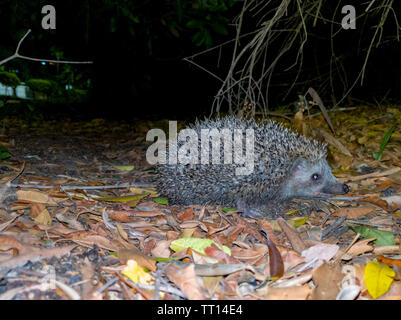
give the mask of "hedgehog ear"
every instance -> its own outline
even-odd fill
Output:
[[[294,172],[299,171],[297,170],[302,170],[306,168],[307,161],[306,159],[302,157],[297,157],[299,158],[296,158],[291,168],[291,171]]]

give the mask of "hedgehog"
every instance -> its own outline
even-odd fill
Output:
[[[327,198],[335,194],[346,194],[349,190],[348,186],[339,182],[333,175],[327,160],[327,145],[298,134],[271,120],[259,123],[254,120],[240,119],[232,116],[211,120],[197,121],[188,127],[196,136],[189,148],[185,148],[188,140],[179,140],[176,145],[178,152],[182,159],[196,160],[174,164],[168,163],[158,165],[156,169],[156,184],[159,194],[168,198],[170,204],[185,205],[220,205],[224,207],[235,207],[247,216],[256,217],[265,217],[271,215],[267,208],[276,206],[280,203],[294,199]],[[247,158],[243,156],[248,151],[251,156]],[[188,157],[192,151],[193,157]]]

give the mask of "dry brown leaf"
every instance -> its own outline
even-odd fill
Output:
[[[194,220],[189,220],[184,222],[179,225],[180,228],[184,229],[191,228],[189,229],[195,228],[199,226],[203,231],[207,232],[208,230],[207,228],[202,222]]]
[[[312,277],[315,287],[312,292],[311,299],[316,300],[335,300],[340,290],[340,284],[344,276],[342,273],[340,264],[329,264],[325,263],[321,265],[321,266],[314,270]]]
[[[165,258],[169,258],[171,254],[170,245],[172,240],[159,240],[161,241],[157,241],[155,245],[151,251],[152,256],[156,257]]]
[[[195,268],[194,264],[190,264],[186,267],[182,268],[176,265],[171,263],[164,268],[165,272],[169,279],[179,287],[186,298],[190,300],[206,300],[206,297],[203,292],[199,284],[198,279],[195,273]]]
[[[391,179],[387,177],[381,177],[376,180],[380,183],[373,191],[376,192],[381,192],[390,187],[392,187],[396,190],[398,190],[400,186],[395,182]]]
[[[125,223],[126,222],[131,222],[132,220],[129,216],[128,212],[126,211],[114,211],[116,210],[109,212],[108,213],[109,218],[116,221]]]
[[[177,214],[178,219],[179,219],[183,222],[189,220],[193,220],[194,218],[194,207],[189,207],[189,208]]]
[[[232,214],[232,222],[236,224],[235,225],[243,227],[246,232],[247,233],[258,240],[262,243],[263,243],[265,239],[264,238],[261,234],[259,230],[253,225],[242,218],[237,214]]]
[[[52,218],[50,215],[50,214],[46,208],[42,210],[34,220],[35,223],[38,224],[49,226],[52,224]]]
[[[278,247],[279,250],[283,260],[285,270],[287,270],[291,269],[300,264],[305,262],[305,258],[300,255],[299,253],[292,249],[283,247]]]
[[[299,252],[300,253],[306,249],[306,245],[300,237],[296,230],[295,230],[288,225],[286,221],[282,218],[279,218],[276,220],[281,229],[286,235],[295,251]]]
[[[93,294],[96,288],[93,286],[93,282],[95,274],[95,269],[93,264],[89,261],[87,257],[85,257],[84,264],[82,268],[82,299],[85,300],[93,300]]]
[[[60,257],[70,252],[77,245],[71,245],[69,246],[59,247],[40,249],[34,248],[36,247],[31,247],[31,250],[25,250],[25,253],[12,258],[5,261],[0,261],[0,268],[12,268],[17,266],[22,265],[28,261],[40,256],[43,258]]]
[[[347,252],[349,254],[353,257],[364,253],[373,251],[373,246],[369,245],[368,243],[375,239],[374,238],[372,239],[366,239],[359,241],[352,246]]]
[[[335,147],[342,153],[347,156],[352,157],[352,155],[348,150],[340,141],[324,130],[319,128],[317,128],[313,129],[318,132],[318,135],[322,136],[327,143]]]
[[[139,217],[143,217],[147,218],[148,217],[165,216],[166,214],[159,210],[155,210],[151,211],[139,211],[129,212],[129,215],[132,216]]]
[[[32,218],[36,218],[42,211],[46,209],[46,206],[42,203],[33,203],[31,206],[31,210],[30,215]]]
[[[129,260],[135,260],[141,267],[146,268],[152,271],[156,271],[156,261],[154,260],[150,257],[143,254],[140,250],[136,248],[131,248],[127,249],[123,248],[125,249],[120,249],[118,252],[118,256],[121,263],[124,264]]]
[[[188,238],[192,237],[194,233],[197,229],[198,228],[186,228],[184,229],[183,229],[181,234],[181,238]]]
[[[211,257],[216,259],[220,261],[224,261],[226,263],[231,263],[236,264],[234,263],[239,263],[239,261],[235,259],[231,254],[231,256],[227,255],[224,251],[219,249],[216,245],[212,243],[210,246],[204,249],[205,253],[208,257]]]
[[[222,225],[220,225],[216,223],[214,223],[203,221],[202,223],[207,227],[208,231],[208,237],[213,235],[214,234],[222,231],[229,228],[230,226],[230,224],[226,223],[222,223]]]
[[[266,220],[262,219],[258,219],[257,222],[260,228],[264,229],[268,234],[272,242],[277,246],[279,246],[280,245],[274,233],[274,231],[272,225]]]
[[[11,249],[16,250],[16,253],[14,250],[13,254],[14,256],[21,252],[22,251],[24,246],[17,240],[14,237],[5,235],[0,235],[0,251],[7,251]]]
[[[339,246],[332,244],[321,243],[304,250],[302,253],[302,256],[305,257],[306,261],[308,262],[313,260],[317,258],[317,260],[314,265],[316,266],[325,261],[330,261],[337,253],[339,249]]]
[[[400,254],[401,252],[401,246],[397,245],[389,245],[385,246],[376,246],[373,251],[373,253],[377,255],[390,254]]]
[[[371,212],[375,210],[374,209],[369,207],[352,207],[350,208],[340,208],[335,211],[332,215],[332,216],[337,217],[347,216],[348,219],[357,219],[358,217],[366,215]]]
[[[401,196],[399,195],[393,195],[395,196],[383,197],[383,201],[384,199],[394,211],[398,209],[401,209]]]
[[[128,241],[128,235],[119,223],[116,222],[115,224],[117,228],[117,230],[122,239],[125,239],[123,240]]]
[[[359,199],[357,199],[357,202],[368,202],[373,204],[388,212],[389,212],[393,209],[390,207],[388,202],[378,197],[374,196],[368,196],[370,197],[366,197]]]
[[[262,257],[268,253],[268,249],[267,246],[255,246],[255,247],[251,249],[247,249],[236,247],[232,248],[231,251],[232,256],[238,259],[247,261],[261,258]]]
[[[35,203],[45,203],[54,205],[58,204],[48,196],[48,194],[43,192],[31,190],[30,191],[24,190],[19,190],[16,192],[18,197],[18,201],[24,202]]]
[[[202,277],[203,285],[204,289],[207,291],[209,296],[213,296],[219,286],[220,282],[223,278],[222,276],[205,276],[207,277]]]
[[[386,264],[390,266],[396,265],[397,266],[400,268],[401,268],[401,259],[395,259],[387,258],[381,255],[380,254],[377,258],[378,261],[382,263]]]
[[[71,240],[79,244],[87,247],[92,248],[95,244],[101,248],[108,250],[115,251],[119,251],[117,250],[123,246],[115,241],[111,241],[104,237],[99,235],[88,235],[84,237],[79,239],[73,239]]]

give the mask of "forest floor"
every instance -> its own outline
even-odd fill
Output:
[[[98,119],[89,122],[64,120],[26,122],[13,118],[4,119],[0,141],[11,153],[11,157],[0,163],[1,192],[0,225],[0,299],[125,299],[129,300],[172,299],[232,299],[255,300],[270,299],[401,299],[401,196],[401,132],[398,124],[385,147],[381,160],[373,160],[372,152],[378,151],[388,130],[401,119],[401,110],[395,107],[383,107],[381,112],[376,109],[372,118],[372,108],[361,107],[329,114],[336,132],[334,137],[321,115],[304,122],[309,131],[323,137],[329,145],[329,161],[336,176],[352,188],[344,199],[317,204],[302,200],[311,210],[307,216],[288,211],[285,219],[260,219],[244,217],[240,212],[216,206],[172,206],[153,189],[140,184],[152,184],[152,172],[144,157],[150,143],[145,141],[147,131],[152,128],[167,128],[167,121],[122,123]]]

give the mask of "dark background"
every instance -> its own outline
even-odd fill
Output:
[[[59,52],[62,60],[85,61],[92,60],[94,65],[70,65],[69,74],[74,73],[73,87],[88,89],[88,99],[83,103],[72,103],[40,104],[35,107],[35,112],[45,112],[48,116],[65,114],[71,117],[150,118],[184,118],[209,114],[211,105],[221,84],[215,78],[182,59],[234,38],[235,33],[234,20],[242,8],[243,1],[209,1],[209,8],[199,8],[198,1],[165,1],[155,0],[121,1],[90,0],[70,1],[22,1],[0,0],[0,60],[13,54],[18,42],[28,29],[33,29],[21,46],[20,55],[57,60],[55,52]],[[272,80],[271,84],[269,108],[273,109],[295,100],[311,86],[316,89],[322,81],[316,78],[316,74],[328,73],[328,63],[331,55],[330,24],[318,22],[318,27],[310,28],[308,41],[304,48],[303,69],[299,82],[288,94],[288,84],[294,77],[296,70],[285,71],[286,66],[294,59],[296,52],[289,53],[282,61],[283,67]],[[400,43],[393,40],[396,36],[395,18],[389,18],[383,29],[383,40],[378,47],[373,48],[369,60],[363,85],[358,84],[351,93],[354,98],[370,101],[385,99],[396,101],[400,100],[401,55]],[[373,16],[357,22],[357,30],[343,32],[335,38],[335,51],[341,58],[343,71],[348,78],[344,83],[351,84],[359,72],[379,18]],[[32,78],[56,79],[62,86],[67,81],[61,77],[66,65],[43,65],[37,62],[15,59],[2,66],[5,71],[16,72],[22,81]],[[224,78],[231,60],[233,45],[227,45],[221,50],[214,50],[198,57],[195,62]],[[57,13],[56,30],[42,30],[41,25],[41,7],[47,4],[54,5]],[[329,16],[337,9],[338,2],[323,1],[322,14]],[[249,16],[244,22],[244,33],[255,29],[257,18]],[[339,96],[348,90],[342,81],[334,77],[335,89]],[[325,101],[330,101],[333,90],[322,88],[319,93]],[[365,2],[353,1],[360,13],[366,6]],[[400,4],[394,3],[394,12],[400,15]],[[339,11],[336,15],[340,23],[342,16]],[[271,1],[273,9],[278,2]],[[266,17],[275,13],[271,10]],[[246,36],[242,41],[250,40]]]

